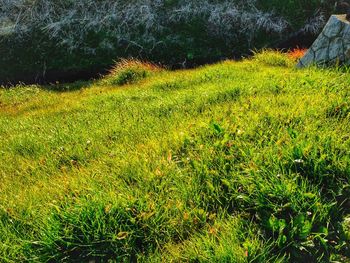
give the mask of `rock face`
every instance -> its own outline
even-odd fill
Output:
[[[301,68],[313,64],[350,64],[350,22],[346,20],[346,15],[332,15],[321,33],[309,49],[303,58],[299,62],[297,66]]]

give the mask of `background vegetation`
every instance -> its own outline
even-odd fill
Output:
[[[124,62],[100,81],[48,86],[20,86],[0,91],[0,262],[87,262],[94,259],[101,262],[229,262],[349,262],[350,258],[350,106],[349,73],[336,69],[310,68],[296,71],[294,57],[266,51],[242,62],[226,62],[193,70],[170,72],[138,61]]]
[[[59,78],[60,74],[84,70],[97,71],[110,66],[115,59],[132,56],[160,63],[173,67],[186,67],[215,61],[225,58],[238,58],[249,53],[251,49],[275,45],[279,40],[284,40],[297,31],[317,34],[327,20],[330,13],[334,11],[335,0],[292,0],[284,1],[246,0],[135,0],[131,1],[119,0],[115,1],[107,0],[91,1],[87,0],[71,1],[41,0],[0,0],[0,80],[33,78],[37,80],[44,79],[49,74]]]

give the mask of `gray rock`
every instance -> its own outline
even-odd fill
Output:
[[[297,66],[302,67],[308,66],[312,64],[328,64],[333,63],[346,64],[350,64],[350,22],[346,20],[346,15],[332,15],[324,28],[322,32],[319,36],[315,41],[303,58],[301,58]]]
[[[305,55],[304,58],[305,56],[306,60],[314,60],[315,58],[315,52],[311,49],[309,49]]]
[[[324,48],[323,48],[317,51],[315,51],[315,58],[314,60],[320,63],[324,63],[328,61],[329,59],[329,54],[328,49],[329,51],[328,47]]]
[[[328,53],[329,59],[331,60],[335,60],[333,59],[344,57],[344,53],[343,42],[341,37],[337,37],[339,38],[335,38],[329,46]]]
[[[325,37],[321,34],[316,40],[313,45],[313,50],[317,51],[317,50],[321,49],[328,48],[328,47],[330,43],[330,42],[329,38]]]
[[[342,22],[338,17],[333,15],[329,20],[326,25],[323,31],[323,34],[328,38],[332,38],[338,36],[341,31],[343,23]]]

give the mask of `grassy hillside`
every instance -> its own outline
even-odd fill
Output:
[[[193,70],[170,72],[138,63],[124,64],[102,80],[45,87],[27,86],[0,90],[0,262],[6,262],[90,262],[130,262],[327,262],[332,261],[349,262],[350,254],[350,74],[336,69],[295,69],[293,60],[284,55],[266,52],[243,62],[230,61]]]

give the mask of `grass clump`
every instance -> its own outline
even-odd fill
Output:
[[[294,63],[295,58],[291,56],[285,56],[287,55],[281,52],[267,49],[254,53],[253,60],[259,63],[265,64],[265,65],[269,66],[288,67],[293,66],[295,62]]]
[[[296,70],[294,66],[272,66],[252,59],[239,62],[228,61],[197,69],[151,74],[144,81],[131,84],[131,89],[121,89],[110,83],[88,82],[79,89],[68,89],[64,92],[44,87],[31,87],[0,90],[0,262],[89,262],[283,262],[346,262],[350,260],[349,231],[350,197],[350,148],[349,82],[348,73],[333,68],[329,69],[311,68]]]
[[[132,84],[137,82],[150,76],[154,73],[160,71],[160,67],[156,65],[149,62],[144,62],[139,60],[133,59],[122,59],[111,69],[109,73],[105,79],[105,83],[112,85],[116,85],[120,86],[128,84]]]

